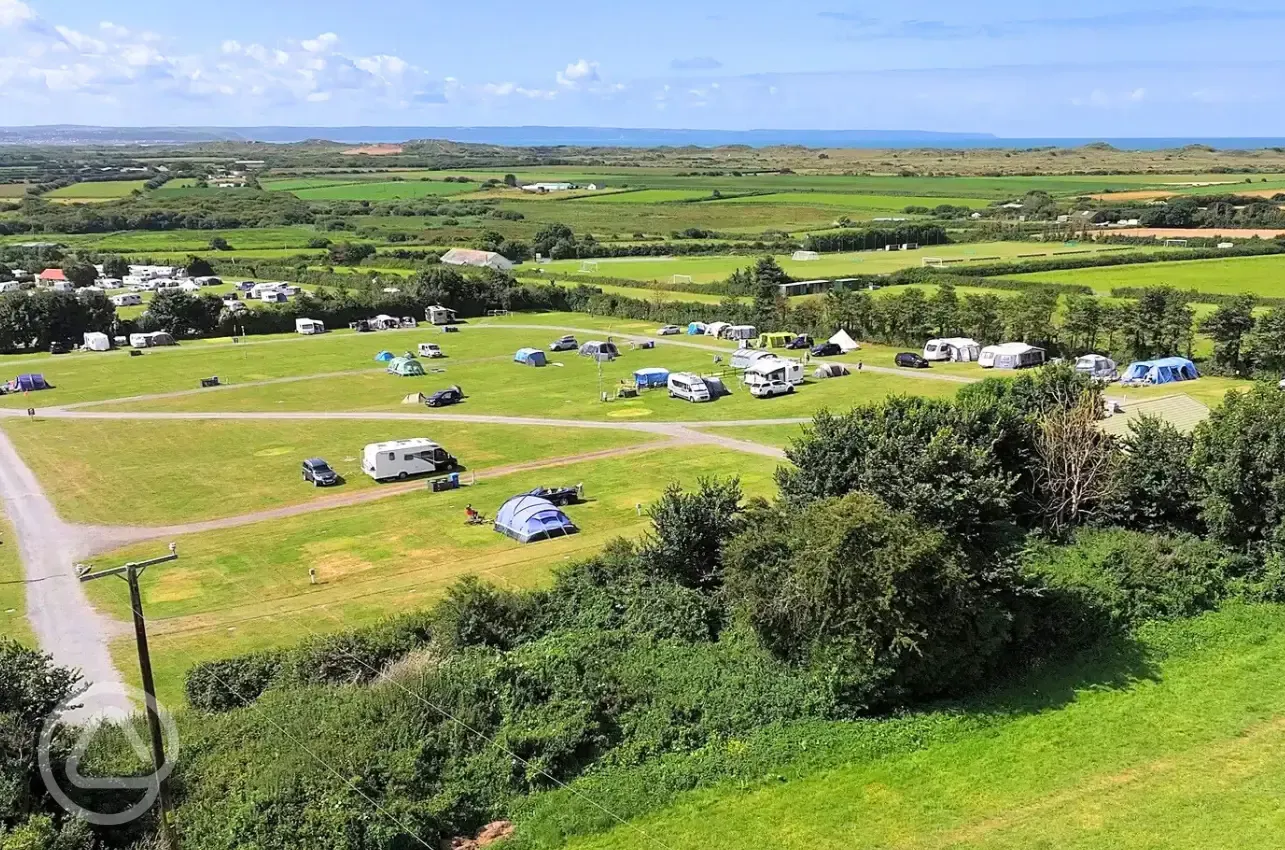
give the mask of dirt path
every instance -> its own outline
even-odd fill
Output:
[[[121,632],[120,624],[97,613],[89,603],[74,573],[74,563],[88,556],[94,545],[93,538],[61,520],[43,491],[36,477],[24,463],[6,435],[0,432],[0,488],[5,510],[16,531],[17,541],[7,541],[5,545],[19,545],[25,574],[27,616],[42,650],[51,655],[56,664],[79,669],[87,682],[118,687],[122,681],[109,655],[108,644],[110,638]]]

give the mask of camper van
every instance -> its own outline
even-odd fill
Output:
[[[414,475],[429,474],[452,469],[457,466],[457,460],[436,443],[423,437],[369,444],[363,449],[362,470],[377,481],[402,480]]]
[[[677,398],[692,402],[707,402],[712,400],[712,395],[708,386],[702,378],[690,373],[676,373],[670,375],[667,382],[668,393],[671,398]]]
[[[327,329],[321,321],[305,318],[299,318],[295,320],[296,332],[300,334],[306,335],[325,334]]]
[[[802,364],[798,360],[775,357],[769,357],[756,360],[746,368],[743,379],[746,386],[773,381],[784,381],[793,386],[801,385],[804,381]]]

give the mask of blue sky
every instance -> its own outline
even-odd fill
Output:
[[[133,0],[0,0],[0,125],[51,123],[237,125],[570,125],[715,129],[918,129],[993,133],[1008,137],[1285,136],[1285,61],[1275,58],[1285,40],[1285,5],[1278,0],[1176,5],[1155,0],[1089,0],[1059,4],[991,0],[876,3],[865,0],[696,0],[651,0],[646,3],[395,0],[367,4],[356,0],[222,0],[216,3]]]

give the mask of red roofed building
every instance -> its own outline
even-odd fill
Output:
[[[67,279],[62,269],[58,268],[47,268],[38,275],[38,280],[42,282],[49,283],[60,281],[66,281]]]

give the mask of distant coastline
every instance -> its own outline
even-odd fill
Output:
[[[1200,144],[1223,150],[1240,150],[1285,147],[1285,137],[1050,138],[1008,138],[982,133],[960,133],[908,130],[710,130],[525,126],[513,127],[388,127],[366,126],[338,127],[103,127],[68,125],[0,128],[0,144],[177,144],[228,141],[235,142],[295,143],[318,139],[342,144],[393,143],[427,139],[508,146],[707,147],[738,145],[761,147],[786,145],[819,148],[999,148],[1076,147],[1092,143],[1105,143],[1122,150],[1161,150]]]

